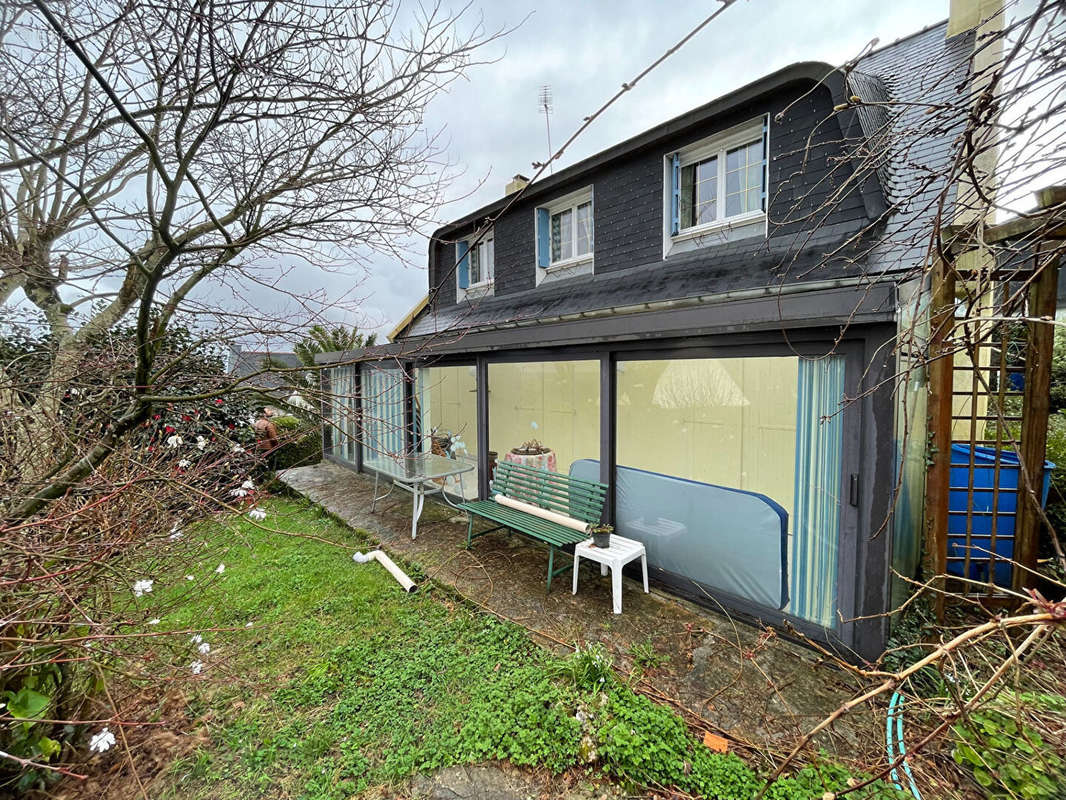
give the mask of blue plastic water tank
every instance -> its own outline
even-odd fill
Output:
[[[995,493],[996,450],[989,447],[973,447],[974,464],[972,517],[968,579],[989,581],[989,553],[992,549],[992,512],[994,496],[997,508],[995,553],[1002,558],[1013,559],[1017,495],[1020,473],[1020,460],[1014,451],[999,451],[998,497]],[[966,545],[967,511],[969,506],[968,475],[972,447],[964,444],[953,444],[952,448],[949,495],[948,542],[948,574],[964,576]],[[997,585],[1010,586],[1012,582],[1012,565],[996,560],[994,581]],[[1046,460],[1043,469],[1041,504],[1046,506],[1052,472],[1057,465]]]

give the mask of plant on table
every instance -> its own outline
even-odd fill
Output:
[[[608,548],[610,545],[610,537],[614,530],[613,526],[609,524],[597,524],[589,527],[589,532],[593,539],[594,546],[598,548]]]

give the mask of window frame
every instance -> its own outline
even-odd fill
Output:
[[[701,236],[711,232],[719,231],[753,223],[766,218],[766,206],[769,194],[768,158],[769,140],[769,120],[763,116],[698,141],[666,155],[666,180],[664,191],[667,200],[664,224],[667,244]],[[672,157],[678,155],[678,177],[680,190],[680,172],[686,168],[717,157],[716,220],[681,228],[682,209],[678,207],[678,233],[672,231],[673,176],[672,171]],[[717,216],[726,212],[726,159],[728,151],[754,143],[761,140],[763,145],[763,193],[760,208],[730,216]],[[695,180],[694,189],[699,182]]]
[[[548,261],[547,266],[537,268],[543,272],[549,273],[592,262],[595,255],[595,207],[593,187],[588,186],[539,206],[534,211],[534,235],[536,240],[536,211],[541,208],[547,212],[548,224]],[[570,241],[572,254],[576,250],[578,239],[578,227],[577,222],[578,208],[587,204],[589,208],[589,228],[590,248],[588,252],[577,255],[572,255],[564,259],[552,260],[551,225],[554,217],[567,211],[571,211],[571,232]],[[536,261],[540,263],[540,243],[536,243]]]
[[[494,285],[495,273],[495,263],[494,229],[490,228],[479,240],[476,235],[465,238],[468,246],[467,254],[468,260],[468,276],[472,277],[473,267],[473,253],[478,247],[483,249],[478,255],[479,261],[491,241],[492,247],[492,257],[490,261],[490,276],[476,282],[469,280],[466,291],[490,287]]]

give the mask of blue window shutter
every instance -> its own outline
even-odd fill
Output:
[[[680,228],[680,160],[679,155],[675,153],[672,157],[672,168],[671,173],[672,177],[671,196],[671,235],[678,235]]]
[[[550,217],[547,209],[543,208],[537,208],[536,214],[537,265],[541,268],[547,268],[550,263]]]
[[[763,119],[762,138],[763,147],[762,176],[762,182],[761,205],[764,213],[767,209],[768,183],[768,115]]]
[[[456,243],[456,255],[458,267],[458,279],[460,288],[465,289],[469,287],[469,258],[468,254],[469,246],[466,241],[460,241]]]

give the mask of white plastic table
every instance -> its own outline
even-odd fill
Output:
[[[380,456],[364,461],[364,467],[374,471],[375,477],[374,498],[371,511],[376,507],[376,502],[385,497],[397,486],[413,495],[411,538],[415,539],[417,535],[417,524],[423,510],[425,495],[440,494],[448,504],[457,507],[449,500],[442,484],[429,483],[452,476],[458,476],[461,497],[465,495],[462,483],[462,474],[475,469],[476,463],[462,459],[454,459],[429,453],[410,456]],[[384,495],[376,495],[380,475],[392,480],[392,485]]]
[[[576,594],[578,586],[578,568],[580,559],[583,558],[597,562],[601,565],[601,575],[606,575],[609,567],[612,575],[613,608],[614,614],[621,614],[622,606],[622,570],[625,565],[640,557],[642,564],[644,592],[649,593],[647,563],[645,546],[640,542],[612,534],[609,548],[598,548],[593,545],[593,540],[589,539],[576,545],[574,553],[572,594]]]

